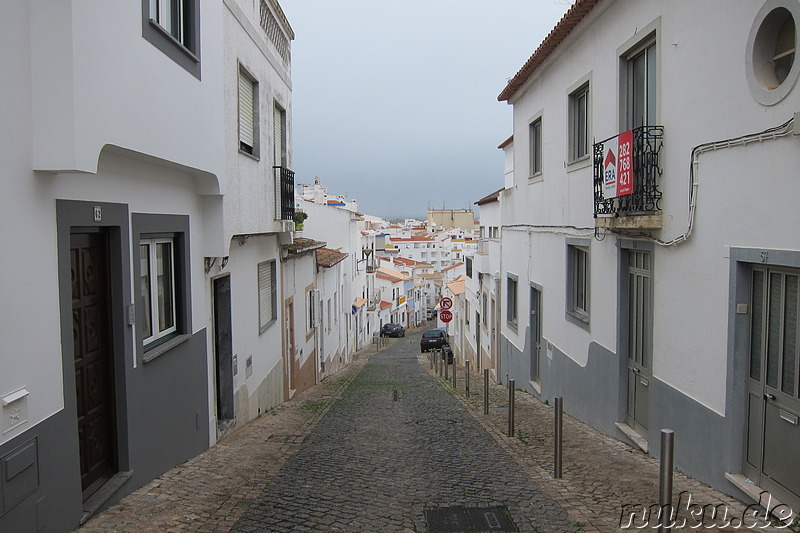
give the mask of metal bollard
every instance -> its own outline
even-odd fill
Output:
[[[511,378],[508,382],[509,392],[508,415],[508,437],[514,437],[514,412],[515,390],[515,380]]]
[[[446,352],[445,353],[443,349],[442,353],[444,369],[444,379],[447,380],[448,378],[448,366],[449,368],[448,360]]]
[[[660,465],[659,488],[659,506],[661,510],[659,524],[659,533],[668,533],[671,531],[672,509],[673,469],[674,441],[674,431],[670,429],[661,429],[661,452]]]
[[[555,397],[554,428],[554,478],[558,479],[562,478],[563,430],[563,397]]]
[[[469,392],[470,370],[470,361],[466,359],[465,364],[465,394],[468,399],[470,395]]]
[[[432,371],[434,368],[434,363],[433,352],[429,352],[430,367]]]
[[[484,367],[484,414],[487,415],[489,414],[489,369]]]
[[[452,375],[452,385],[455,390],[457,387],[457,365],[455,359],[454,359]]]

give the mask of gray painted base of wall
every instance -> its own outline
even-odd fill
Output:
[[[99,509],[106,508],[166,471],[208,449],[208,412],[206,331],[202,329],[179,346],[148,363],[140,365],[137,369],[126,369],[128,398],[127,427],[118,429],[121,470],[134,470],[133,474]],[[84,511],[81,488],[75,407],[62,410],[0,447],[0,459],[32,439],[37,439],[38,455],[37,459],[39,487],[0,517],[0,532],[24,533],[70,531],[78,527]]]
[[[584,368],[555,347],[548,350],[543,346],[540,364],[540,394],[535,390],[530,380],[530,350],[528,345],[521,352],[504,338],[501,344],[502,380],[515,379],[515,386],[528,392],[541,400],[553,404],[556,396],[563,397],[565,413],[619,440],[630,442],[614,424],[625,420],[627,386],[626,381],[626,361],[621,361],[616,354],[595,343],[590,343],[587,364]],[[674,464],[677,469],[729,495],[748,501],[746,495],[734,487],[725,477],[726,472],[741,472],[741,465],[731,465],[730,443],[727,436],[731,434],[730,421],[656,378],[650,379],[650,428],[645,436],[649,445],[649,454],[656,458],[660,456],[660,429],[672,429],[675,433]]]

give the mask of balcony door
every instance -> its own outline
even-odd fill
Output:
[[[753,268],[751,290],[750,359],[749,364],[747,449],[744,473],[763,488],[768,490],[784,503],[796,509],[800,506],[800,398],[797,391],[800,380],[800,341],[800,270],[788,269]]]
[[[627,256],[626,281],[623,286],[622,302],[627,302],[627,310],[624,322],[626,331],[623,337],[624,348],[627,354],[627,401],[626,424],[646,438],[649,425],[649,386],[652,375],[652,345],[653,311],[652,296],[653,292],[652,275],[652,254],[646,251],[636,250],[627,250],[623,257]]]
[[[657,87],[656,83],[657,77],[656,43],[653,41],[634,50],[627,58],[627,80],[626,84],[627,116],[627,129],[631,130],[641,126],[656,125],[656,114],[657,106],[656,95]]]

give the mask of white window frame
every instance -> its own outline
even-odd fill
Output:
[[[543,143],[542,139],[543,123],[542,117],[538,116],[529,123],[529,178],[538,178],[542,177],[543,155],[542,151]]]
[[[276,264],[275,260],[260,262],[257,267],[258,273],[257,285],[258,290],[259,334],[263,333],[273,324],[277,321],[277,285]]]
[[[148,246],[147,268],[148,278],[150,331],[150,335],[144,337],[143,342],[144,347],[177,331],[177,281],[175,269],[175,238],[148,238],[140,240],[140,252],[139,257],[141,262],[141,246]],[[156,263],[156,250],[158,245],[170,244],[170,255],[169,259],[172,309],[170,318],[173,325],[160,330],[158,325],[161,321],[162,315],[158,298],[159,288],[158,276],[153,274]],[[140,284],[142,280],[142,273],[140,269]],[[146,331],[141,334],[147,335]]]

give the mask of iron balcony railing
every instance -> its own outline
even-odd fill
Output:
[[[663,143],[663,126],[642,126],[632,130],[633,191],[629,194],[612,198],[604,198],[604,163],[607,156],[605,148],[606,143],[617,138],[616,136],[594,144],[594,218],[603,215],[624,216],[653,214],[661,210],[659,205],[662,195],[659,185],[662,170],[659,162],[659,158]]]
[[[293,220],[295,212],[294,205],[294,194],[295,190],[294,183],[294,172],[286,167],[280,166],[274,166],[275,194],[276,205],[275,206],[275,212],[276,220]]]

